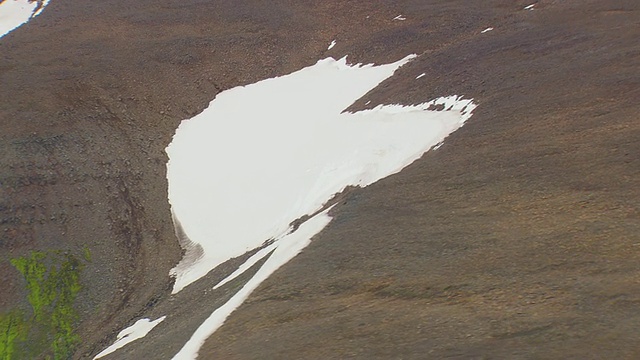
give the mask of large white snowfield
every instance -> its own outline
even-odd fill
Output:
[[[273,250],[272,254],[253,278],[227,303],[213,313],[174,359],[193,359],[205,339],[219,327],[230,313],[270,274],[297,254],[330,220],[327,210],[315,215],[332,196],[350,186],[365,186],[403,169],[465,123],[475,106],[471,100],[456,96],[445,97],[414,106],[382,105],[352,114],[344,110],[416,56],[411,55],[394,63],[383,65],[348,65],[346,59],[324,59],[311,66],[288,75],[229,90],[218,95],[200,115],[182,122],[167,150],[168,162],[169,199],[175,216],[190,241],[185,258],[172,272],[176,277],[174,294],[226,261],[273,240],[270,246],[252,257],[223,283],[236,276]],[[291,222],[307,215],[312,216],[295,231]],[[445,112],[429,110],[433,105],[444,105]]]

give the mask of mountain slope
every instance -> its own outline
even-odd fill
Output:
[[[93,357],[139,316],[162,315],[161,308],[171,306],[169,271],[181,257],[167,203],[164,150],[180,120],[196,115],[221,90],[294,71],[323,57],[348,55],[351,61],[384,63],[414,53],[422,55],[355,104],[353,109],[384,103],[419,103],[442,95],[461,94],[474,98],[479,105],[469,123],[432,152],[401,173],[345,195],[334,212],[335,219],[304,252],[266,281],[203,347],[202,358],[345,358],[542,357],[546,358],[635,357],[638,256],[638,157],[639,9],[634,1],[539,1],[532,10],[523,10],[530,3],[507,1],[450,1],[304,2],[138,1],[86,2],[59,0],[50,3],[42,14],[0,40],[0,164],[1,272],[5,289],[0,295],[0,311],[25,305],[25,282],[8,260],[36,250],[60,250],[79,254],[86,245],[92,255],[81,276],[83,287],[78,299],[80,346],[74,358]],[[170,343],[161,323],[156,330],[112,358],[134,358],[153,349],[160,358],[170,358],[189,336],[187,331]],[[191,289],[194,305],[184,314],[185,328],[197,326],[198,297],[207,284]],[[211,307],[223,300],[217,298],[206,303]],[[333,39],[338,45],[326,51]]]
[[[348,196],[336,212],[336,220],[298,257],[271,278],[227,322],[200,351],[203,358],[477,358],[635,358],[639,351],[632,338],[637,331],[635,307],[639,294],[633,285],[638,275],[638,165],[638,83],[637,6],[629,3],[542,2],[533,10],[485,24],[496,28],[484,37],[468,38],[432,52],[406,68],[406,79],[396,78],[366,100],[416,102],[423,96],[453,93],[469,94],[481,104],[468,124],[454,135],[438,151],[430,153],[410,169]],[[414,85],[413,75],[425,72],[428,86]],[[399,12],[410,16],[419,10],[408,7]],[[411,88],[406,96],[399,89]]]

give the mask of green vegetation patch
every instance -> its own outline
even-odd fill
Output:
[[[79,317],[74,307],[75,300],[81,289],[80,280],[80,273],[84,266],[84,261],[90,261],[90,253],[85,249],[82,260],[67,252],[49,252],[33,251],[27,256],[12,259],[11,264],[24,276],[28,293],[27,298],[31,308],[29,313],[14,310],[6,314],[0,314],[0,360],[31,358],[44,354],[46,358],[61,359],[69,359],[79,341],[79,337],[74,331],[74,326]]]
[[[16,351],[15,346],[18,341],[23,341],[26,339],[27,329],[24,318],[25,315],[15,310],[5,314],[0,314],[0,359],[4,360],[7,359],[11,359]]]

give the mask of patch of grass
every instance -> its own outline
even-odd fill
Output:
[[[27,282],[27,288],[29,291],[28,299],[33,309],[35,320],[39,321],[43,320],[45,307],[52,302],[51,293],[44,286],[47,269],[44,263],[45,253],[41,252],[32,252],[30,257],[22,257],[11,260],[11,264],[22,274]]]
[[[15,310],[5,314],[0,314],[0,360],[11,360],[16,350],[16,346],[17,342],[26,340],[27,328],[24,318],[25,315],[16,310]]]
[[[74,330],[74,326],[78,318],[74,305],[75,300],[81,289],[80,280],[80,273],[84,266],[84,262],[68,252],[47,252],[35,251],[26,256],[12,259],[11,264],[24,276],[28,293],[27,299],[33,312],[29,315],[15,311],[0,316],[0,332],[4,332],[0,337],[0,360],[9,360],[13,358],[26,358],[43,355],[47,358],[60,359],[69,359],[79,341],[79,337]],[[85,248],[83,255],[83,261],[90,261],[90,252]]]

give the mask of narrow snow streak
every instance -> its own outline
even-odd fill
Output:
[[[42,6],[34,13],[32,17],[38,16],[44,9],[48,4],[51,1],[49,0],[45,0],[42,2]]]
[[[259,251],[248,259],[236,270],[213,287],[214,290],[222,286],[231,281],[242,274],[254,265],[265,257],[277,247],[277,242],[270,245]]]
[[[399,15],[394,18],[393,19],[393,20],[397,20],[402,21],[406,20],[406,16],[405,18],[403,15]]]
[[[49,0],[45,0],[39,9],[37,1],[29,2],[29,0],[6,0],[1,2],[0,3],[0,38],[22,25],[41,13],[44,8],[49,2]]]
[[[419,79],[425,76],[426,74],[427,73],[422,73],[415,78],[415,79]]]
[[[259,270],[233,297],[223,305],[214,311],[210,316],[196,331],[189,340],[183,347],[173,358],[173,360],[191,360],[196,359],[200,348],[207,338],[217,330],[231,313],[246,300],[249,295],[257,288],[259,284],[265,280],[274,272],[284,264],[294,257],[305,247],[310,243],[312,237],[321,231],[331,220],[328,214],[328,209],[303,223],[296,231],[278,240],[276,249]]]
[[[535,4],[536,3],[529,5],[525,7],[524,6],[524,10],[534,10]]]
[[[188,256],[171,273],[177,277],[173,292],[177,292],[225,261],[258,247],[268,239],[279,239],[290,231],[291,222],[305,215],[317,212],[329,198],[349,185],[365,186],[400,170],[420,157],[426,151],[464,123],[474,106],[472,102],[453,96],[414,106],[386,105],[352,114],[341,112],[347,107],[393,73],[414,56],[410,56],[394,63],[380,66],[366,65],[348,66],[345,60],[323,59],[314,65],[288,75],[229,90],[220,94],[202,114],[181,123],[168,149],[169,201],[188,238],[202,247],[203,255],[195,260]],[[450,112],[426,111],[429,106],[438,103]]]
[[[481,31],[481,33],[485,33],[493,30],[495,28],[491,27],[489,27]]]
[[[151,322],[150,319],[141,319],[139,320],[131,326],[123,330],[118,334],[117,339],[113,344],[94,357],[94,360],[105,356],[119,349],[128,344],[145,336],[156,326],[167,317],[163,316]]]
[[[331,50],[336,44],[336,40],[333,40],[328,47],[327,50]]]

